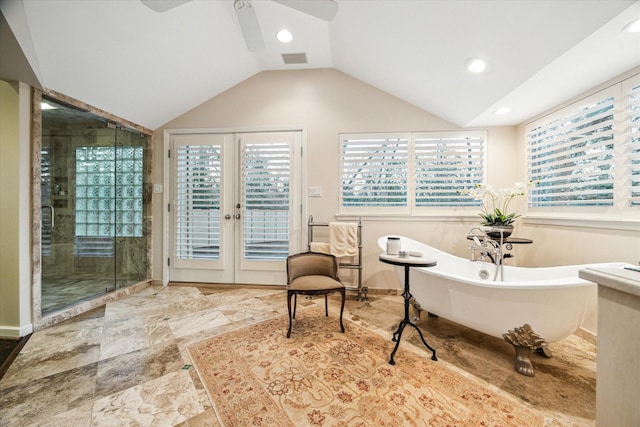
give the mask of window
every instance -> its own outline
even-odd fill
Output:
[[[640,206],[640,83],[630,89],[628,98],[629,104],[629,121],[628,119],[629,131],[628,155],[630,165],[628,174],[630,184],[629,193],[630,202],[632,206]]]
[[[220,259],[219,245],[220,237],[220,213],[222,158],[222,145],[179,145],[176,150],[175,215],[176,230],[175,239],[175,256],[179,259],[207,259],[216,260]]]
[[[529,166],[529,179],[538,184],[530,192],[530,207],[563,205],[578,206],[613,205],[614,165],[612,161],[614,153],[613,138],[613,120],[614,100],[612,96],[607,96],[585,103],[570,113],[563,115],[530,130],[528,134],[529,148],[528,162]]]
[[[76,152],[76,198],[75,225],[76,233],[75,252],[77,256],[113,256],[113,237],[142,237],[143,147],[77,147]]]
[[[344,135],[341,142],[342,150],[342,206],[349,207],[398,207],[407,206],[408,200],[408,136],[389,136],[385,137],[377,136],[354,136]]]
[[[417,213],[423,208],[445,208],[471,206],[478,207],[479,202],[460,192],[484,181],[486,132],[430,132],[391,134],[341,134],[341,210],[361,210],[366,209],[380,212]]]
[[[477,184],[483,183],[484,158],[484,139],[483,135],[471,136],[444,136],[437,134],[422,133],[414,137],[415,163],[416,206],[479,206],[480,202],[469,197],[461,195],[460,190],[472,188]]]
[[[541,119],[527,126],[528,154],[527,158],[529,178],[538,184],[530,191],[528,215],[567,214],[566,218],[577,218],[588,219],[586,215],[604,220],[630,219],[636,222],[640,203],[640,75],[636,75]]]
[[[247,260],[285,260],[289,253],[290,178],[291,172],[291,148],[288,142],[272,142],[270,143],[244,143],[242,147],[242,190],[244,205],[244,233],[245,251],[244,255]]]

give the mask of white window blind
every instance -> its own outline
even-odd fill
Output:
[[[409,136],[377,136],[342,135],[341,140],[341,205],[347,207],[390,207],[407,206],[408,200],[408,176],[407,167],[409,158],[408,153]]]
[[[216,260],[220,259],[219,245],[220,236],[221,161],[222,149],[221,145],[178,145],[176,149],[176,187],[175,191],[176,199],[174,209],[176,231],[175,254],[177,259],[203,259]]]
[[[242,154],[242,192],[244,211],[244,258],[250,260],[284,260],[289,254],[290,179],[291,173],[291,146],[287,142],[273,143],[249,143],[243,145]]]
[[[484,181],[486,132],[476,131],[452,131],[448,132],[411,132],[400,134],[341,134],[341,208],[364,208],[381,211],[413,213],[428,207],[455,208],[470,206],[477,207],[480,203],[462,192]]]
[[[53,206],[52,188],[50,147],[43,145],[41,151],[41,206],[42,204],[41,217],[42,224],[41,231],[41,252],[42,256],[51,256],[51,247],[52,227],[54,224],[54,212],[55,206]]]
[[[471,188],[483,182],[484,158],[484,139],[481,135],[471,136],[441,136],[425,134],[418,134],[414,139],[415,167],[415,206],[479,206],[480,202],[462,194],[462,190]]]
[[[611,206],[614,201],[614,100],[613,95],[585,102],[571,111],[552,120],[541,123],[528,131],[528,165],[529,179],[537,183],[530,191],[529,207],[570,206]]]
[[[629,145],[628,149],[629,163],[629,182],[630,204],[633,206],[640,206],[640,84],[631,88],[629,94]]]

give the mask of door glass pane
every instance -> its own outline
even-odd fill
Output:
[[[109,195],[113,200],[113,210],[109,216],[112,225],[115,238],[116,280],[117,286],[124,286],[137,283],[143,280],[147,277],[148,260],[146,255],[147,251],[147,234],[145,230],[145,214],[148,210],[149,197],[144,198],[145,177],[148,176],[145,152],[149,137],[126,129],[118,129],[117,134],[117,146],[114,153],[115,162],[114,173],[112,177],[105,176],[103,187],[101,191],[104,196]]]
[[[271,143],[244,144],[242,152],[242,194],[244,210],[244,258],[248,260],[262,260],[269,261],[286,259],[289,253],[290,178],[291,166],[290,144],[286,142],[273,142]]]
[[[80,170],[77,157],[81,147],[89,147],[93,150],[113,150],[114,130],[108,127],[106,121],[94,115],[59,103],[44,96],[43,100],[53,109],[42,109],[41,190],[42,224],[41,229],[41,263],[42,267],[41,286],[41,307],[44,315],[105,293],[107,287],[114,285],[113,239],[105,227],[102,208],[105,202],[101,195],[86,197],[94,188],[94,179],[102,177],[100,171],[87,173]],[[82,239],[91,233],[101,238],[100,242],[93,242]],[[83,164],[88,168],[99,167],[94,164]],[[83,221],[81,225],[76,224],[80,217]],[[79,202],[78,195],[84,195]]]
[[[220,260],[221,188],[221,171],[222,149],[221,145],[178,145],[176,149],[176,157],[175,201],[175,255],[177,259],[197,259]]]

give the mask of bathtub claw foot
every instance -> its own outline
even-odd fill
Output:
[[[542,355],[547,358],[552,358],[553,356],[553,354],[547,345],[540,347],[534,349],[535,352]]]
[[[523,375],[533,377],[534,375],[534,371],[532,363],[529,356],[530,356],[532,349],[531,347],[514,346],[516,352],[515,369],[517,372]]]
[[[516,353],[515,368],[518,373],[528,376],[534,376],[534,371],[530,356],[532,350],[541,351],[546,355],[545,349],[547,345],[546,341],[533,331],[529,324],[526,324],[521,327],[514,328],[514,330],[510,330],[502,336],[506,341],[513,345]],[[548,357],[550,357],[550,351]]]

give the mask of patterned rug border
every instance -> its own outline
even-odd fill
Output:
[[[397,375],[401,373],[404,368],[400,363],[407,363],[407,359],[418,358],[427,363],[439,365],[434,369],[442,369],[447,373],[460,377],[473,388],[485,389],[497,398],[505,401],[511,405],[520,407],[523,412],[527,413],[538,422],[534,424],[528,424],[542,427],[545,423],[545,418],[535,409],[496,386],[469,373],[462,369],[439,358],[438,362],[430,360],[430,353],[414,345],[407,340],[403,340],[395,358],[397,362],[397,366],[386,365],[391,371],[398,369]],[[282,322],[281,328],[278,329],[282,338],[288,342],[295,342],[296,324],[305,318],[319,316],[325,320],[324,309],[318,306],[299,307],[293,327],[291,339],[286,340],[286,329],[288,325],[288,314],[281,314],[212,336],[188,345],[186,349],[198,376],[203,385],[211,404],[221,426],[226,427],[219,405],[216,401],[219,397],[214,398],[205,374],[199,365],[201,362],[199,356],[195,353],[197,348],[213,340],[221,340],[254,328],[259,328],[265,324],[275,322]],[[345,331],[344,336],[354,329],[359,330],[360,334],[369,334],[386,343],[388,347],[383,353],[388,357],[394,344],[391,340],[391,334],[383,335],[380,330],[370,329],[344,317]],[[330,316],[328,320],[338,333],[338,320]],[[295,425],[287,415],[287,420],[290,424],[281,425]],[[516,420],[512,420],[519,426],[525,426]],[[483,398],[489,398],[491,394],[486,394]],[[397,425],[392,423],[388,424],[384,425]]]

